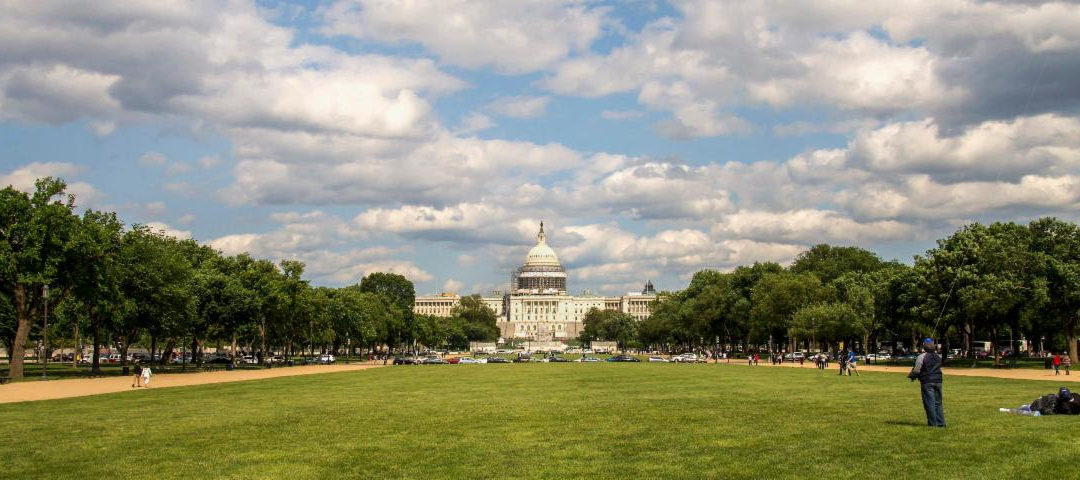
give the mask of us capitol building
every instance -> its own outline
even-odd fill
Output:
[[[547,243],[542,221],[535,245],[528,253],[523,265],[511,273],[509,293],[496,291],[481,300],[495,311],[502,339],[514,338],[535,341],[561,342],[576,337],[583,328],[585,315],[590,309],[613,310],[629,314],[639,320],[649,317],[651,304],[657,297],[651,281],[646,283],[642,292],[615,297],[600,297],[585,289],[579,296],[567,295],[567,275],[554,251]],[[460,296],[452,293],[444,293],[440,295],[416,297],[413,310],[415,314],[449,317]]]

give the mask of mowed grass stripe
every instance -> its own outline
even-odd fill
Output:
[[[1034,478],[1054,472],[1075,473],[1080,423],[1076,417],[1029,418],[998,413],[997,407],[1014,406],[1056,389],[1051,382],[947,377],[945,391],[947,430],[925,428],[917,387],[898,374],[869,372],[850,378],[814,369],[754,368],[738,365],[604,364],[515,364],[501,365],[411,366],[156,390],[0,406],[0,427],[12,441],[0,446],[6,478],[110,477],[133,478],[509,478],[761,478],[765,477]]]

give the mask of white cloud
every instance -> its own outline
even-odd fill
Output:
[[[489,65],[502,72],[522,73],[546,68],[574,52],[584,50],[600,35],[605,9],[589,8],[586,2],[571,0],[521,0],[510,2],[471,2],[460,0],[429,0],[410,2],[398,2],[382,0],[341,0],[326,9],[324,15],[329,33],[388,42],[416,42],[437,55],[445,62],[470,68],[476,68]]]
[[[551,98],[547,96],[513,96],[509,97],[501,97],[488,104],[486,109],[496,114],[519,119],[526,119],[538,117],[544,115]]]
[[[459,293],[463,291],[464,283],[460,281],[451,278],[445,281],[442,286],[442,290],[445,292]]]
[[[148,222],[143,225],[148,227],[150,230],[172,237],[179,239],[189,239],[193,238],[191,231],[180,230],[172,227],[167,224],[160,222]]]
[[[165,170],[165,174],[169,176],[173,176],[182,174],[190,172],[192,168],[190,164],[178,162],[172,162]]]
[[[857,242],[906,239],[912,237],[916,230],[913,226],[898,221],[890,220],[859,222],[835,211],[808,209],[781,212],[761,211],[742,211],[725,216],[716,223],[712,230],[714,236],[725,238],[747,239],[769,242],[791,242],[807,244],[830,242],[852,243]]]
[[[496,123],[488,116],[478,112],[472,112],[464,117],[460,125],[453,131],[457,135],[470,135],[494,127]]]
[[[33,193],[36,189],[35,184],[36,180],[46,177],[63,178],[67,184],[67,193],[75,195],[77,205],[83,207],[91,206],[102,199],[104,195],[91,185],[84,182],[70,181],[70,178],[79,176],[84,171],[84,167],[72,163],[60,162],[34,162],[14,169],[7,173],[0,172],[0,188],[11,186],[17,190],[29,193]]]
[[[186,225],[190,224],[196,220],[196,215],[188,213],[178,217],[177,222],[181,224]]]

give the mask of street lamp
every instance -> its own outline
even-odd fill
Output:
[[[48,342],[48,301],[49,287],[47,284],[43,286],[43,291],[42,295],[44,303],[44,326],[43,333],[44,337],[43,348],[43,355],[44,359],[42,373],[42,378],[45,379],[47,375],[47,369],[49,357]]]

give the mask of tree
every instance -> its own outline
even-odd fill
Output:
[[[122,291],[122,284],[124,273],[121,260],[121,252],[123,223],[114,214],[87,210],[84,214],[72,245],[76,260],[71,264],[73,282],[72,291],[78,305],[85,309],[93,349],[91,361],[92,372],[100,373],[100,348],[103,336],[112,331],[113,320],[129,305]]]
[[[57,197],[64,199],[66,184],[61,180],[46,177],[35,181],[36,191],[31,195],[16,190],[10,186],[0,190],[0,291],[4,291],[15,311],[16,331],[11,350],[10,377],[19,378],[23,377],[25,348],[32,325],[36,323],[43,306],[43,289],[47,284],[52,288],[51,303],[58,303],[71,287],[71,263],[74,259],[71,242],[79,219],[72,213],[75,206],[73,195],[66,195],[66,201],[53,200]]]
[[[1077,326],[1080,313],[1080,229],[1076,225],[1053,218],[1042,218],[1030,223],[1028,227],[1031,233],[1032,264],[1043,281],[1033,287],[1038,295],[1045,300],[1040,306],[1041,314],[1052,321],[1054,327],[1059,327],[1066,338],[1068,352],[1074,365],[1080,364],[1077,349]]]
[[[884,262],[874,253],[858,247],[838,247],[825,244],[818,244],[797,256],[790,269],[794,273],[808,273],[816,275],[823,284],[827,284],[846,273],[866,273],[875,271],[884,267]]]
[[[496,323],[496,313],[491,307],[484,303],[480,295],[470,295],[461,298],[451,311],[451,315],[462,320],[462,328],[469,341],[479,341],[484,342],[496,340],[499,336],[499,330]]]
[[[399,274],[380,272],[374,272],[363,277],[359,285],[360,291],[381,295],[397,308],[402,321],[402,325],[384,325],[387,329],[381,332],[387,335],[384,339],[394,342],[386,344],[391,348],[401,342],[408,342],[414,339],[413,308],[415,301],[415,288],[412,282]]]
[[[770,351],[775,351],[774,344],[776,339],[786,338],[793,314],[804,306],[823,301],[829,297],[829,292],[815,275],[785,273],[764,275],[754,287],[751,295],[753,328],[758,334],[759,339],[768,339]]]

